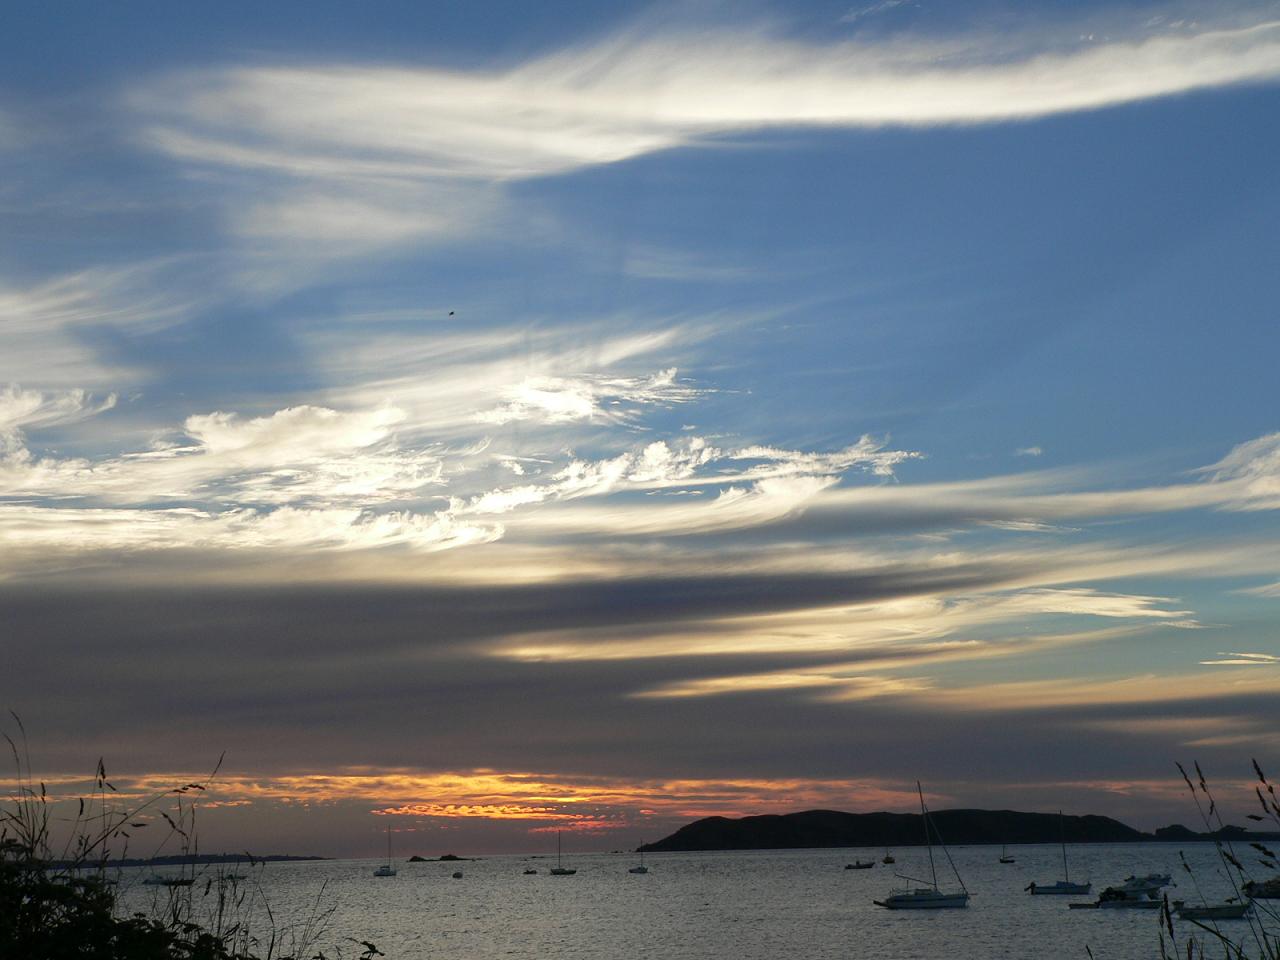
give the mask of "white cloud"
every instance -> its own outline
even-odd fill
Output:
[[[649,35],[633,32],[547,56],[509,70],[471,73],[376,66],[249,67],[190,72],[135,98],[136,106],[153,119],[150,136],[162,149],[216,163],[271,168],[306,177],[353,176],[368,179],[444,177],[507,179],[544,175],[640,155],[712,134],[782,124],[873,126],[984,122],[1100,107],[1206,87],[1273,79],[1280,75],[1280,21],[1245,27],[1117,40],[1054,53],[1012,52],[994,38],[976,37],[947,47],[923,40],[876,46],[852,42],[819,44],[783,39],[759,30],[708,30]]]
[[[1015,450],[1014,455],[1020,457],[1040,457],[1043,453],[1043,449],[1039,446],[1027,446]]]
[[[1273,433],[1238,445],[1217,463],[1203,468],[1200,472],[1208,475],[1212,482],[1232,491],[1232,496],[1223,502],[1224,507],[1240,510],[1263,510],[1280,509],[1280,433]]]
[[[1265,653],[1253,652],[1219,652],[1220,659],[1212,659],[1199,661],[1204,665],[1257,666],[1273,666],[1280,665],[1280,656]]]
[[[217,513],[196,509],[40,508],[25,504],[0,504],[0,539],[15,553],[33,550],[46,556],[51,549],[73,554],[146,550],[232,550],[366,549],[399,545],[426,552],[490,542],[502,536],[501,524],[460,522],[446,511],[424,514],[403,511],[378,513],[354,509],[310,509],[284,506],[273,510],[237,509]]]
[[[1249,588],[1243,588],[1235,592],[1244,594],[1272,598],[1280,598],[1280,581],[1271,583]]]
[[[880,0],[865,6],[852,8],[840,17],[840,22],[851,23],[886,12],[903,5],[908,0]]]
[[[21,382],[45,387],[100,386],[118,381],[126,372],[116,364],[104,363],[80,335],[98,326],[137,332],[157,329],[180,322],[191,311],[191,301],[174,297],[162,282],[167,264],[146,264],[115,268],[95,268],[22,285],[0,279],[0,363],[0,382]]]
[[[96,498],[116,504],[199,499],[206,503],[259,504],[334,504],[355,500],[365,504],[404,497],[440,480],[441,458],[431,450],[402,449],[394,442],[393,429],[403,416],[393,408],[343,412],[311,405],[283,409],[269,416],[247,419],[221,412],[188,417],[182,429],[186,442],[163,443],[148,451],[124,453],[94,461],[33,456],[16,430],[5,431],[0,423],[0,436],[9,438],[0,449],[0,494],[53,498]],[[2,398],[13,397],[19,421],[33,423],[42,416],[30,391],[0,394],[0,415],[6,407]],[[74,405],[83,395],[71,394],[59,401],[63,419],[84,414]]]
[[[1014,121],[1068,111],[1085,110],[1233,84],[1270,81],[1280,76],[1280,22],[1153,34],[1137,25],[1115,39],[1062,46],[1051,38],[1014,45],[991,34],[949,42],[908,38],[880,44],[857,42],[816,43],[784,38],[765,29],[630,31],[503,69],[464,71],[360,64],[230,67],[174,74],[134,91],[130,101],[143,126],[145,142],[188,165],[229,167],[279,175],[282,183],[274,200],[259,191],[237,199],[232,218],[238,232],[284,240],[316,236],[335,243],[349,229],[361,246],[431,233],[446,235],[472,230],[478,217],[458,212],[475,204],[474,187],[559,174],[738,133],[784,126],[920,126]]]
[[[643,378],[565,377],[531,377],[507,389],[505,402],[497,408],[479,413],[476,418],[479,422],[501,424],[522,420],[540,420],[549,424],[598,419],[628,419],[635,415],[635,408],[645,405],[670,405],[689,402],[706,392],[677,381],[674,367]]]
[[[15,383],[0,389],[0,436],[8,435],[16,437],[21,429],[40,428],[72,423],[95,416],[113,407],[117,401],[114,394],[97,401],[84,390],[75,389],[48,392],[23,388]]]

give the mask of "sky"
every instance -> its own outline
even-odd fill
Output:
[[[1273,3],[813,2],[376,4],[30,4],[9,13],[0,53],[0,701],[26,728],[33,769],[62,804],[88,790],[99,756],[128,802],[210,774],[199,812],[202,849],[377,857],[389,827],[403,853],[548,852],[561,828],[577,850],[627,849],[704,815],[911,808],[917,778],[932,804],[1107,814],[1143,828],[1196,820],[1174,762],[1199,760],[1235,823],[1252,809],[1249,759],[1280,760],[1280,447],[1276,363],[1280,350],[1280,10]]]

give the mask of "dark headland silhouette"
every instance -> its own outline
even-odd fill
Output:
[[[782,815],[763,815],[740,818],[710,817],[691,822],[664,839],[637,848],[649,852],[857,847],[900,847],[924,845],[924,828],[919,814],[882,812],[859,814],[826,810],[814,810]],[[1080,816],[998,810],[959,809],[929,812],[934,825],[947,844],[1003,844],[1070,843],[1125,843],[1151,841],[1206,840],[1214,837],[1247,840],[1274,838],[1274,834],[1250,833],[1239,827],[1228,826],[1214,834],[1200,834],[1178,824],[1148,834],[1109,817],[1094,815]]]

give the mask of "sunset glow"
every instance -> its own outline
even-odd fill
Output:
[[[1280,123],[1280,21],[1268,4],[1053,4],[807,3],[712,5],[270,5],[251,16],[139,4],[22,10],[0,43],[0,705],[16,754],[61,805],[88,795],[101,757],[120,803],[168,804],[190,782],[208,846],[336,856],[382,856],[389,827],[440,853],[546,852],[550,831],[578,832],[578,850],[630,848],[704,816],[913,809],[916,781],[937,806],[1101,813],[1147,829],[1185,819],[1175,761],[1195,759],[1233,786],[1280,748],[1280,323]],[[1250,793],[1222,802],[1238,821]]]

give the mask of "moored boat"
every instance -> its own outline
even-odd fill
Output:
[[[1152,873],[1140,877],[1132,875],[1126,878],[1118,888],[1126,893],[1139,896],[1156,897],[1162,888],[1171,884],[1172,878],[1170,874],[1162,874]]]
[[[649,871],[644,862],[644,844],[642,843],[639,849],[640,859],[638,864],[629,868],[628,872],[632,874],[647,874]]]
[[[154,874],[145,878],[141,882],[145,885],[157,885],[169,887],[184,887],[191,886],[194,882],[194,878],[168,877],[158,874]]]
[[[576,874],[576,869],[563,867],[562,862],[561,837],[561,832],[557,830],[557,865],[549,870],[550,874],[556,876],[568,876]]]
[[[1261,882],[1250,880],[1243,885],[1242,890],[1246,895],[1254,899],[1280,899],[1280,876]]]
[[[387,862],[373,871],[373,877],[395,877],[397,873],[396,869],[392,866],[391,855],[391,846],[390,827],[388,824],[387,831]]]
[[[883,900],[872,900],[875,905],[888,909],[937,909],[966,907],[970,896],[940,835],[939,841],[961,889],[957,891],[942,891],[938,885],[935,861],[933,856],[932,837],[937,831],[931,820],[923,799],[922,786],[917,781],[917,787],[925,832],[932,878],[928,886],[892,890]],[[899,875],[903,879],[923,884],[927,881]]]
[[[1186,906],[1183,901],[1175,901],[1173,905],[1178,918],[1186,920],[1213,920],[1244,919],[1253,905],[1252,901],[1236,902],[1227,902],[1219,904],[1195,906]]]
[[[1072,883],[1069,878],[1069,872],[1065,840],[1065,831],[1063,813],[1059,810],[1060,839],[1064,874],[1064,878],[1052,884],[1039,884],[1033,881],[1025,889],[1033,895],[1048,895],[1081,894],[1089,893],[1091,889],[1091,882],[1082,883]]]
[[[874,900],[873,904],[890,909],[922,909],[961,908],[966,907],[970,895],[966,892],[944,892],[932,887],[923,887],[903,890],[894,890],[883,900]]]
[[[1100,895],[1097,901],[1085,903],[1069,903],[1069,909],[1159,909],[1162,905],[1162,901],[1158,899],[1153,899],[1145,895],[1134,894],[1117,887],[1107,887]]]

